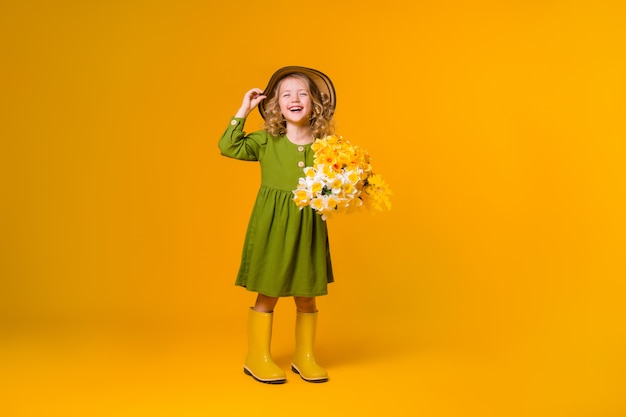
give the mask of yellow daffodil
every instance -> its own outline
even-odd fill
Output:
[[[313,167],[307,167],[303,169],[306,177],[311,179],[315,177],[316,171]]]
[[[356,192],[356,188],[352,182],[347,182],[343,184],[343,190],[345,194],[350,195],[355,193]]]
[[[311,193],[312,195],[316,195],[321,192],[322,192],[324,185],[323,183],[319,181],[315,181],[311,186]]]
[[[310,205],[314,210],[321,211],[324,207],[324,200],[321,198],[315,198],[311,200]]]
[[[293,200],[300,208],[304,207],[308,204],[309,198],[309,194],[307,190],[303,189],[297,189],[293,191],[294,196]]]
[[[339,199],[335,196],[331,195],[329,197],[328,195],[327,204],[328,208],[332,209],[336,208],[339,203]]]
[[[346,176],[346,178],[350,184],[354,185],[360,180],[360,176],[358,171],[354,170],[353,171],[349,171]]]
[[[330,188],[335,192],[334,190],[339,190],[337,191],[338,193],[341,189],[343,185],[343,181],[341,177],[340,176],[336,176],[329,184]]]

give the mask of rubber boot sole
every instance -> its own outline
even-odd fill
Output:
[[[305,378],[293,364],[292,365],[292,371],[300,376],[304,381],[312,383],[323,383],[328,381],[328,377],[324,377],[315,379],[309,378]]]
[[[257,381],[260,382],[268,384],[283,384],[286,382],[286,378],[284,379],[277,379],[267,380],[261,379],[257,377],[250,371],[245,367],[243,369],[245,374],[250,376]]]

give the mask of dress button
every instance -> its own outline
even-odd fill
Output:
[[[298,146],[298,148],[297,148],[299,152],[300,152],[304,151],[304,147],[302,146]]]
[[[301,168],[305,166],[303,165],[305,165],[303,161],[299,161],[298,164],[298,166]]]
[[[231,126],[232,124],[233,126],[237,124],[237,121],[236,120],[232,120],[231,122]]]

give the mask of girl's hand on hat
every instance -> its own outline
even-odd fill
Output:
[[[242,103],[241,107],[235,116],[236,117],[245,118],[260,102],[266,98],[261,89],[257,88],[253,88],[245,93]]]

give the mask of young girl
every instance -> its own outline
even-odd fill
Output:
[[[309,207],[300,210],[291,198],[305,167],[313,165],[314,153],[310,147],[315,139],[331,134],[336,100],[333,84],[325,74],[313,69],[302,67],[284,67],[275,72],[264,91],[254,88],[245,93],[242,104],[220,140],[219,145],[222,155],[244,161],[259,161],[261,168],[261,184],[247,229],[241,262],[236,284],[257,293],[256,303],[248,312],[248,350],[243,371],[260,382],[277,384],[286,382],[285,372],[271,359],[270,348],[274,308],[280,297],[294,297],[296,308],[296,345],[291,369],[307,382],[324,382],[328,380],[327,372],[316,363],[313,352],[317,318],[316,296],[327,295],[327,286],[333,279],[326,223]],[[264,130],[246,134],[243,130],[246,117],[256,106],[265,121]]]

